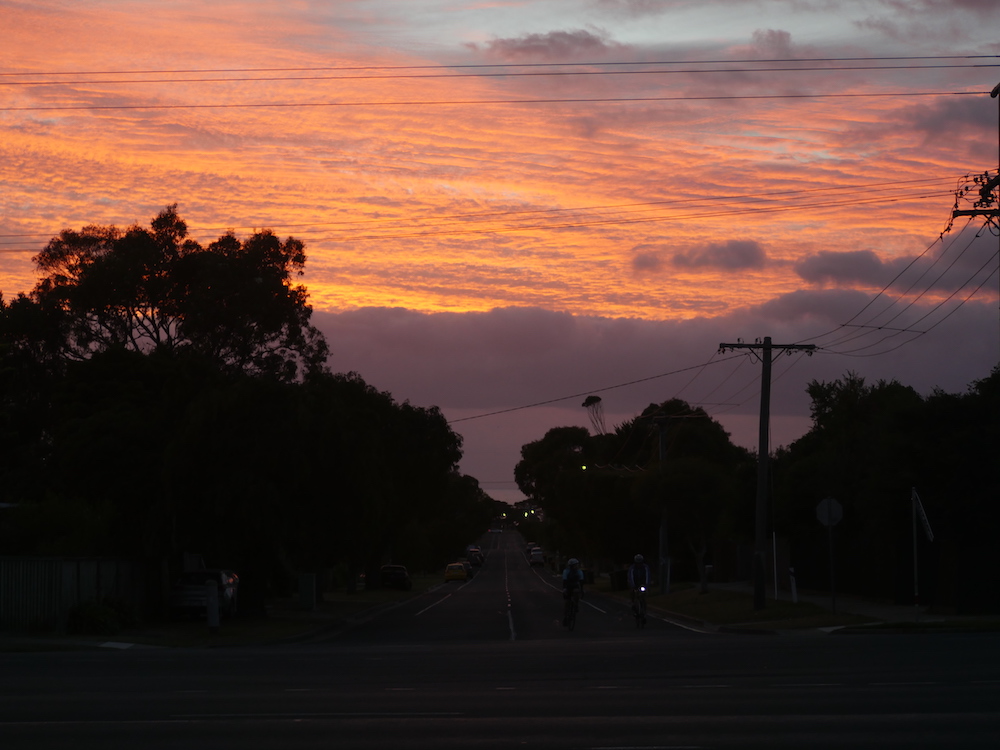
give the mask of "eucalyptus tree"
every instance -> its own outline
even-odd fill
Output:
[[[311,312],[305,287],[294,283],[294,276],[302,274],[306,259],[303,242],[293,238],[282,241],[267,229],[241,240],[229,232],[205,247],[188,237],[187,226],[171,204],[153,219],[149,228],[89,225],[78,231],[65,228],[34,259],[42,277],[27,297],[41,310],[37,317],[48,326],[44,340],[58,342],[58,354],[66,360],[87,360],[97,352],[118,348],[142,352],[188,349],[215,362],[221,369],[291,381],[324,366],[328,352],[324,337],[310,323]]]

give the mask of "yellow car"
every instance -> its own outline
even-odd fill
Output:
[[[444,577],[445,581],[460,580],[462,581],[467,580],[468,575],[465,566],[461,563],[456,562],[447,565],[445,571]]]

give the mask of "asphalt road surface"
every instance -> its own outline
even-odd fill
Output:
[[[516,534],[494,534],[483,540],[488,562],[470,582],[453,582],[415,598],[361,626],[306,643],[276,647],[225,649],[140,649],[0,655],[0,748],[464,748],[1000,748],[1000,638],[992,634],[793,636],[703,634],[656,619],[639,631],[623,604],[589,593],[573,633],[562,627],[558,579],[528,565]]]

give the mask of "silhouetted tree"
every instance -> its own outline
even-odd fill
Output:
[[[843,504],[844,518],[834,531],[838,538],[837,581],[846,590],[911,602],[913,561],[911,490],[917,487],[935,532],[934,544],[919,540],[923,600],[966,609],[1000,608],[995,567],[988,561],[1000,523],[996,500],[1000,490],[993,466],[1000,443],[1000,400],[997,396],[1000,375],[996,368],[988,378],[974,383],[966,394],[951,395],[936,391],[926,399],[895,380],[869,384],[852,372],[833,382],[811,382],[813,429],[778,455],[775,464],[775,525],[779,534],[789,536],[796,573],[803,586],[824,587],[828,580],[826,531],[815,519],[815,505],[830,495]]]
[[[304,288],[291,283],[306,261],[302,243],[263,231],[242,241],[229,233],[205,248],[186,238],[187,229],[171,205],[145,228],[88,227],[59,234],[36,259],[44,276],[31,293],[0,304],[0,454],[3,499],[17,502],[0,534],[4,552],[22,554],[121,555],[159,564],[186,551],[202,553],[207,562],[244,570],[248,587],[287,577],[289,571],[317,571],[343,562],[373,567],[397,554],[417,554],[436,565],[483,531],[492,519],[493,503],[473,480],[457,473],[462,443],[437,408],[397,403],[389,393],[377,391],[356,374],[334,375],[326,368],[327,344],[312,326]]]
[[[38,306],[35,329],[45,326],[44,335],[33,334],[50,349],[57,343],[60,356],[70,360],[85,359],[100,351],[119,348],[142,352],[189,349],[231,371],[291,380],[325,365],[328,348],[322,336],[309,322],[311,314],[305,288],[292,282],[293,275],[301,274],[305,263],[304,245],[291,237],[282,242],[267,229],[242,240],[228,233],[205,248],[187,237],[187,227],[172,204],[159,214],[148,229],[87,226],[80,231],[64,230],[34,259],[43,277],[27,297]]]
[[[738,467],[751,461],[748,453],[732,444],[727,433],[701,409],[693,409],[680,399],[650,405],[640,416],[619,426],[614,433],[592,436],[583,427],[565,427],[549,429],[543,439],[522,446],[521,457],[514,474],[522,493],[544,509],[546,522],[539,527],[549,538],[548,543],[604,559],[628,560],[640,549],[652,555],[658,546],[658,530],[665,510],[671,539],[690,551],[705,586],[705,558],[720,528],[732,528],[733,506],[739,499]],[[668,421],[662,463],[660,457],[660,419]]]

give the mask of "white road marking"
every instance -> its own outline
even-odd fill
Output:
[[[441,603],[453,595],[449,593],[441,599],[426,607],[415,614],[414,616],[418,616]]]
[[[929,681],[919,682],[898,682],[879,682],[869,683],[870,686],[899,686],[922,685],[934,685],[939,683]]]
[[[791,688],[823,687],[839,687],[843,685],[840,683],[794,683],[790,684],[772,684],[772,687]]]

